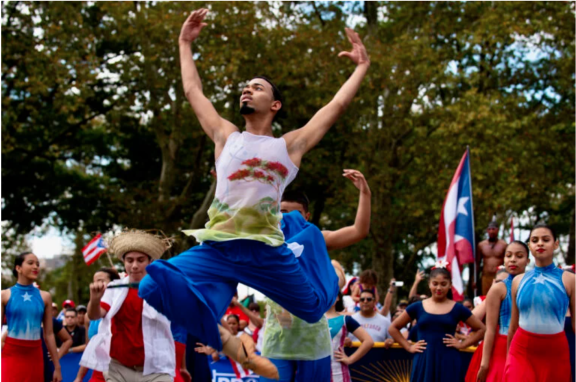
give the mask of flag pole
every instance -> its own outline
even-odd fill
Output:
[[[476,257],[477,256],[476,251],[476,241],[474,211],[473,199],[472,188],[472,180],[471,163],[470,150],[468,144],[466,147],[468,159],[468,169],[470,176],[470,196],[472,220],[473,241],[472,245],[474,261],[473,272],[473,285],[476,285],[477,281],[477,270],[476,268],[478,263]],[[474,297],[476,297],[478,288],[474,288]]]
[[[115,268],[112,261],[111,257],[108,251],[109,250],[106,250],[106,254],[108,258],[112,269],[116,269]]]

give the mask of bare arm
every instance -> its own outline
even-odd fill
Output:
[[[443,340],[447,347],[453,347],[457,349],[463,349],[475,344],[481,340],[484,335],[486,330],[485,325],[473,314],[466,320],[466,324],[472,328],[472,333],[465,339],[461,342],[453,336],[448,333]]]
[[[516,302],[517,290],[520,283],[524,275],[519,275],[514,278],[512,285],[512,310],[510,324],[508,333],[507,344],[507,350],[509,350],[512,340],[518,328],[519,324],[519,313],[518,308]]]
[[[574,274],[567,272],[563,272],[563,283],[567,292],[569,299],[569,308],[571,316],[572,326],[573,330],[576,331],[575,320],[575,308],[576,296],[574,292],[575,286],[575,278],[576,278]]]
[[[188,370],[187,371],[186,358],[186,349],[185,349],[182,356],[182,360],[181,365],[180,372],[185,382],[191,382],[192,380],[192,378]]]
[[[352,334],[361,342],[361,346],[351,355],[347,356],[342,348],[336,349],[334,352],[334,358],[338,361],[349,365],[354,363],[363,357],[373,346],[374,342],[370,336],[364,328],[358,327]]]
[[[351,296],[354,302],[357,303],[358,303],[360,298],[360,294],[359,281],[357,283],[353,285],[352,289],[352,293]]]
[[[58,337],[62,343],[58,351],[59,359],[63,357],[63,356],[67,354],[73,342],[71,337],[64,327],[62,327],[62,329],[57,333]]]
[[[70,351],[72,353],[83,352],[85,349],[87,345],[85,344],[71,348]]]
[[[58,353],[56,346],[55,339],[53,331],[52,314],[52,300],[50,294],[47,292],[42,291],[41,294],[45,305],[43,321],[45,343],[48,350],[51,358],[53,362],[54,366],[53,382],[58,382],[62,381],[61,367],[60,365]]]
[[[472,313],[481,320],[483,320],[486,314],[487,308],[486,300],[485,300],[473,309]]]
[[[107,312],[100,305],[101,300],[106,290],[106,284],[103,282],[99,282],[95,283],[90,283],[90,299],[87,308],[87,314],[90,320],[96,320],[104,317]]]
[[[390,280],[390,285],[385,298],[383,307],[380,312],[383,316],[387,316],[390,312],[390,308],[392,303],[393,297],[396,290],[396,286],[394,286],[395,279],[394,278]]]
[[[232,302],[241,309],[243,313],[247,315],[252,322],[259,328],[263,327],[264,320],[257,314],[251,311],[243,305],[239,303],[236,297],[233,297]]]
[[[222,149],[227,138],[230,133],[238,130],[232,123],[220,117],[210,101],[204,95],[201,80],[194,61],[191,49],[191,44],[198,36],[201,31],[207,24],[202,22],[208,11],[207,9],[200,9],[191,13],[191,14],[184,23],[182,27],[179,39],[180,60],[183,86],[185,94],[197,117],[204,131],[217,146],[216,158]]]
[[[417,290],[418,286],[420,282],[424,277],[425,273],[422,271],[417,271],[414,282],[409,293],[409,298],[411,298],[414,296],[418,295]]]
[[[367,182],[362,173],[358,171],[345,169],[343,176],[352,181],[355,187],[360,191],[358,208],[354,224],[335,231],[322,231],[326,244],[328,250],[340,249],[347,247],[360,241],[368,235],[370,226],[371,206],[371,192]]]
[[[484,338],[484,343],[481,363],[477,379],[482,382],[485,381],[493,351],[501,304],[506,295],[506,286],[502,283],[497,283],[491,287],[486,299],[483,303],[486,307],[486,332]]]
[[[366,50],[358,34],[346,27],[346,32],[348,39],[352,44],[353,48],[351,52],[343,52],[339,53],[339,57],[345,56],[350,58],[357,66],[354,72],[344,84],[330,102],[316,113],[308,123],[303,127],[297,130],[287,133],[284,137],[286,141],[290,157],[294,163],[298,166],[303,155],[311,149],[318,143],[349,105],[354,97],[360,85],[368,70],[370,63]]]
[[[72,382],[82,382],[83,379],[89,369],[83,366],[80,366],[78,373],[75,380]]]
[[[412,344],[400,333],[400,329],[405,327],[412,319],[405,310],[401,315],[392,322],[389,328],[389,334],[394,338],[395,342],[399,343],[404,349],[411,353],[422,353],[426,348],[426,342],[423,340],[421,340],[416,343]]]

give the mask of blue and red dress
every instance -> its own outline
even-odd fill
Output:
[[[565,316],[568,307],[569,301],[562,279],[562,275],[564,271],[551,264],[545,267],[537,267],[525,274],[519,285],[516,299],[516,303],[519,311],[519,328],[512,339],[505,367],[504,382],[567,382],[571,380],[571,371],[568,341],[564,332]]]
[[[34,286],[17,284],[10,289],[11,293],[5,311],[8,328],[8,335],[2,352],[1,369],[1,378],[3,382],[36,382],[44,380],[43,369],[43,356],[41,336],[45,305],[39,290]]]

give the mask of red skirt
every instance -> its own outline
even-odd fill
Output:
[[[465,379],[465,382],[477,382],[477,375],[481,364],[482,358],[483,353],[484,341],[482,341],[474,353],[469,364]]]
[[[44,380],[44,366],[42,344],[41,340],[23,340],[7,337],[4,348],[2,349],[1,362],[1,380],[4,382],[38,382]]]
[[[489,382],[500,382],[503,380],[507,354],[507,335],[496,334],[495,339],[492,355],[490,361],[488,373],[486,381]]]
[[[511,344],[507,360],[505,365],[504,382],[570,382],[571,378],[571,369],[568,343],[565,332],[549,335],[532,333],[519,328],[515,334]]]
[[[185,344],[175,341],[176,359],[176,369],[175,371],[176,375],[174,379],[174,382],[184,382],[184,380],[181,374],[180,370],[182,367],[182,362],[185,350],[186,350],[186,344]]]
[[[93,370],[93,373],[89,382],[106,382],[105,380],[102,372],[95,370]]]

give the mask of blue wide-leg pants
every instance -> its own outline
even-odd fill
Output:
[[[222,348],[217,324],[225,312],[235,292],[239,282],[259,291],[279,304],[294,315],[310,323],[317,322],[336,300],[338,289],[338,279],[329,258],[321,231],[315,226],[306,222],[297,211],[284,215],[282,223],[287,242],[303,245],[304,250],[298,259],[286,244],[276,247],[252,240],[236,240],[221,242],[210,241],[194,247],[167,261],[158,259],[147,267],[148,274],[139,285],[139,295],[171,321],[184,327],[190,335],[196,336],[204,343],[218,350]]]

